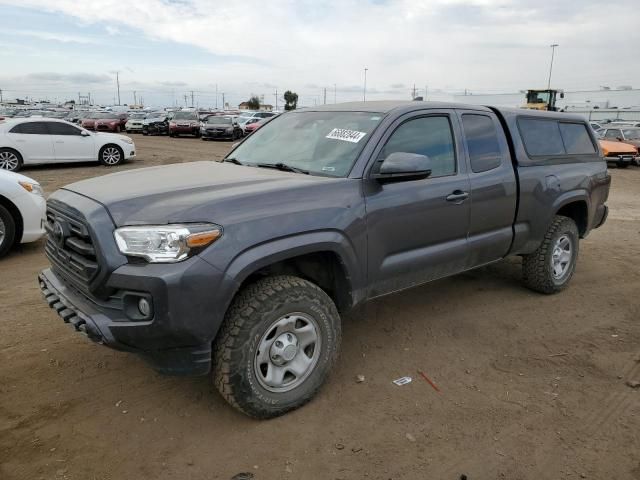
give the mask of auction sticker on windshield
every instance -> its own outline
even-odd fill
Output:
[[[340,140],[349,142],[354,143],[358,143],[366,134],[366,132],[362,132],[351,130],[346,129],[334,128],[325,138]]]

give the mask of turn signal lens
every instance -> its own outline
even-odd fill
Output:
[[[191,248],[199,248],[204,247],[208,245],[219,238],[222,234],[219,229],[214,230],[192,234],[187,236],[186,241],[187,246]]]

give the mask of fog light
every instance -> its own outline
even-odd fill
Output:
[[[149,302],[146,298],[140,298],[138,302],[138,309],[141,314],[145,317],[149,317],[151,310],[151,306]]]

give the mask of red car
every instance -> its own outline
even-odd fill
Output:
[[[263,125],[265,124],[267,120],[270,120],[270,118],[265,118],[253,123],[249,123],[246,125],[244,129],[245,135],[250,135],[248,134],[252,133],[258,129]]]
[[[126,123],[128,118],[127,114],[123,113],[103,112],[96,112],[82,119],[81,124],[82,127],[89,130],[104,131],[119,132],[124,129]]]
[[[200,120],[196,111],[179,111],[174,114],[169,123],[169,137],[175,137],[181,134],[185,134],[192,135],[196,137],[200,137]]]

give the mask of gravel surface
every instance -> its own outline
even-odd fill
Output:
[[[640,389],[629,386],[640,379],[640,168],[613,170],[609,222],[582,242],[577,270],[569,289],[555,296],[540,296],[521,287],[518,257],[372,302],[345,317],[341,358],[333,374],[316,399],[302,409],[275,420],[258,422],[235,412],[217,395],[209,377],[177,378],[157,375],[138,357],[95,345],[63,323],[43,302],[36,281],[37,272],[47,266],[42,241],[21,247],[0,262],[0,479],[229,479],[234,478],[277,479],[459,479],[464,474],[469,479],[640,479]],[[89,164],[26,169],[23,173],[40,181],[47,194],[72,181],[131,168],[221,158],[232,144],[188,138],[135,137],[138,159],[115,169]],[[410,375],[412,382],[398,387],[391,380]]]

